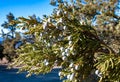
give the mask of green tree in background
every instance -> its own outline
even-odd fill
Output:
[[[120,18],[119,15],[115,14],[116,10],[116,8],[117,0],[87,0],[83,1],[75,0],[71,0],[71,2],[67,2],[63,0],[52,0],[51,4],[57,7],[50,16],[45,16],[42,20],[41,18],[41,22],[37,22],[37,19],[34,20],[30,18],[29,19],[22,17],[23,18],[20,17],[18,21],[19,23],[24,24],[22,29],[27,22],[27,25],[29,25],[24,27],[26,28],[30,27],[28,30],[27,35],[33,34],[35,36],[34,41],[34,43],[28,43],[24,45],[19,49],[17,50],[17,54],[20,54],[18,58],[14,61],[13,65],[17,66],[22,65],[20,71],[28,71],[28,75],[27,76],[31,75],[33,73],[37,74],[50,72],[54,67],[55,66],[61,66],[61,70],[59,73],[60,77],[63,78],[65,77],[68,78],[63,81],[66,82],[93,82],[93,79],[96,79],[96,81],[103,82],[119,82],[120,80],[120,21],[119,23]],[[92,76],[96,74],[96,77]]]
[[[6,29],[10,30],[9,35],[11,32],[11,38],[14,38],[15,34],[14,36],[15,32],[16,28],[15,29],[16,24],[14,23],[15,24],[11,24],[9,23],[15,20],[16,20],[13,14],[12,13],[8,13],[10,14],[6,15],[7,21],[4,22],[1,26]]]
[[[5,58],[6,56],[8,60],[11,61],[12,61],[13,58],[17,56],[16,52],[15,45],[17,45],[17,42],[22,41],[21,38],[22,40],[21,33],[17,32],[16,31],[17,27],[16,29],[17,23],[13,22],[17,20],[18,19],[15,19],[14,15],[11,13],[10,13],[6,16],[7,20],[8,21],[6,21],[1,25],[4,29],[8,29],[9,32],[8,33],[4,33],[3,29],[2,31],[1,29],[1,35],[3,39],[2,46],[4,47],[3,50],[2,54],[4,54]]]
[[[16,36],[13,38],[11,40],[10,38],[7,38],[3,41],[3,44],[2,44],[4,48],[3,51],[3,53],[7,58],[9,60],[9,62],[11,62],[13,58],[16,58],[18,55],[16,54],[16,50],[20,45],[17,43],[20,42],[21,46],[23,42],[22,42],[23,41],[22,39],[20,33],[18,33],[16,32],[16,34],[15,34]],[[15,46],[19,45],[18,47]],[[21,42],[20,42],[21,41]]]

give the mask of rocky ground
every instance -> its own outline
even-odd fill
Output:
[[[7,59],[5,57],[1,59],[0,60],[0,65],[8,65],[9,64]]]

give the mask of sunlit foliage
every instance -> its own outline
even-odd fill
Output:
[[[37,18],[36,20],[30,18],[28,19],[23,17],[19,19],[19,23],[23,24],[24,28],[26,28],[29,30],[26,34],[30,35],[34,35],[35,37],[34,43],[28,43],[24,45],[19,49],[18,49],[17,53],[20,54],[18,58],[14,61],[13,65],[17,66],[21,66],[20,72],[21,71],[28,71],[28,75],[27,76],[31,75],[33,73],[37,74],[42,73],[47,73],[51,71],[54,67],[55,66],[61,66],[61,71],[59,72],[60,78],[66,77],[67,79],[64,80],[64,82],[92,82],[94,78],[95,79],[100,82],[119,82],[120,80],[120,47],[120,26],[119,21],[120,17],[116,14],[115,15],[116,9],[117,0],[87,0],[83,1],[75,0],[71,0],[71,2],[67,2],[63,0],[52,0],[51,4],[57,7],[50,16],[46,16],[38,22]],[[92,76],[96,74],[96,77]],[[28,24],[27,26],[25,25]]]

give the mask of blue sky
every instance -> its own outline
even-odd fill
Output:
[[[14,13],[12,14],[16,17],[22,16],[27,17],[34,14],[37,16],[39,16],[41,18],[44,14],[49,15],[52,13],[54,7],[50,5],[50,0],[0,0],[0,33],[1,31],[2,27],[1,29],[1,24],[5,22],[4,21],[8,20],[6,18],[6,16],[9,12]],[[118,15],[118,13],[120,13],[120,12],[118,12],[115,13]],[[83,0],[82,0],[83,2],[85,1]],[[66,0],[68,1],[70,0]],[[118,10],[120,11],[120,9]]]
[[[17,17],[21,16],[26,17],[27,17],[34,14],[37,16],[39,16],[41,18],[44,14],[49,15],[52,13],[54,7],[50,5],[50,0],[0,0],[0,30],[1,28],[1,24],[8,19],[6,19],[6,15],[10,12],[13,13],[14,16]],[[1,29],[0,31],[1,33]]]

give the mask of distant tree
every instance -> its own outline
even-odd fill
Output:
[[[19,41],[22,41],[21,33],[17,32],[16,31],[17,27],[16,29],[17,25],[18,24],[14,21],[18,21],[17,20],[12,13],[8,13],[10,14],[6,15],[7,21],[5,21],[1,26],[4,28],[2,29],[6,29],[11,30],[7,33],[3,33],[5,32],[2,30],[1,31],[1,35],[3,39],[3,44],[2,44],[4,48],[3,51],[4,56],[6,56],[10,62],[14,57],[16,57],[17,56],[15,46]]]
[[[12,39],[7,37],[3,42],[3,44],[2,44],[4,48],[3,51],[4,56],[6,56],[9,61],[10,62],[11,62],[13,58],[18,56],[16,53],[16,49],[20,47],[23,43],[23,41],[21,37],[20,33],[16,33],[15,35],[17,35],[13,38]],[[18,42],[21,42],[19,46],[18,43]],[[18,47],[15,46],[18,45]]]
[[[21,48],[17,50],[17,53],[21,55],[17,58],[12,65],[13,65],[17,66],[22,65],[20,71],[28,71],[28,76],[32,74],[33,73],[37,74],[42,73],[47,73],[51,71],[54,67],[55,65],[60,66],[61,66],[61,70],[59,74],[61,78],[65,77],[68,78],[63,81],[66,82],[93,82],[93,79],[96,79],[96,81],[103,82],[119,82],[120,80],[120,15],[116,14],[119,3],[117,0],[71,0],[71,2],[67,2],[64,0],[53,0],[52,4],[56,6],[58,6],[57,7],[52,14],[53,15],[48,16],[44,16],[44,18],[40,21],[42,22],[37,22],[32,19],[22,18],[22,22],[28,22],[28,26],[31,26],[28,30],[30,31],[25,34],[34,34],[35,38],[34,43],[30,44],[26,44],[21,47]],[[94,78],[93,75],[97,75]]]
[[[4,22],[1,26],[6,29],[10,30],[9,34],[10,32],[11,34],[11,38],[14,38],[15,34],[14,36],[15,32],[16,28],[15,29],[16,24],[14,23],[15,24],[11,24],[9,23],[15,20],[16,20],[13,14],[11,13],[9,13],[6,17],[7,19],[8,20]]]

